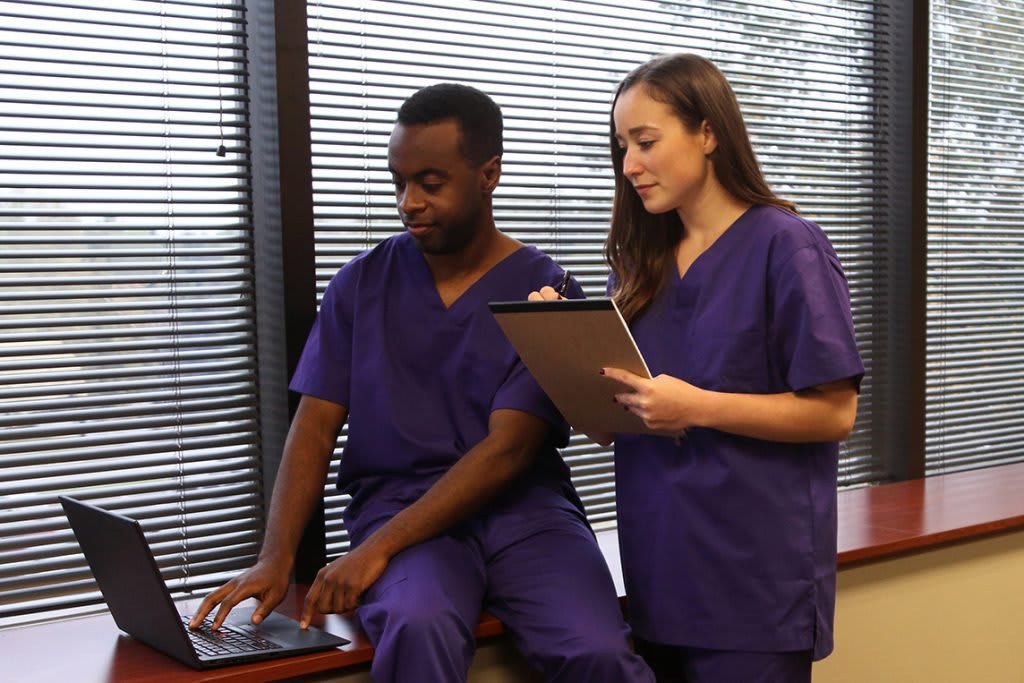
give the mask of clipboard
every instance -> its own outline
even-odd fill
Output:
[[[612,299],[608,297],[574,300],[491,302],[489,308],[531,374],[571,425],[581,432],[608,432],[653,433],[640,418],[626,411],[613,400],[614,395],[627,390],[625,386],[600,374],[601,367],[618,367],[647,378],[652,376],[624,320]]]

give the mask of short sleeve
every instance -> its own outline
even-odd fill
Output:
[[[528,413],[546,421],[552,428],[552,442],[555,447],[563,447],[568,443],[569,427],[564,418],[536,381],[518,356],[515,357],[515,364],[496,394],[492,403],[492,410],[505,409],[513,409]],[[566,293],[566,298],[573,299],[586,298],[582,288],[574,278],[570,277],[570,281]]]
[[[535,380],[523,363],[517,356],[515,365],[495,395],[491,410],[508,409],[521,411],[542,419],[550,425],[553,445],[560,448],[568,444],[569,427],[561,414]]]
[[[354,263],[340,270],[328,285],[289,387],[296,392],[348,406],[350,397],[353,338],[353,301],[355,294],[355,270]]]
[[[851,378],[859,388],[864,369],[856,344],[851,312],[848,285],[837,256],[817,244],[803,246],[793,252],[773,274],[772,358],[791,389],[795,391],[830,382]]]

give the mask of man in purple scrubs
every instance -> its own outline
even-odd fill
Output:
[[[242,598],[260,597],[256,620],[273,608],[284,594],[298,539],[320,495],[337,434],[347,418],[350,430],[338,474],[338,489],[352,498],[344,516],[354,549],[321,570],[308,595],[301,622],[307,626],[314,611],[329,613],[355,609],[375,649],[371,675],[375,681],[464,681],[474,652],[474,629],[484,607],[502,620],[529,661],[550,681],[654,681],[651,671],[627,646],[628,631],[618,607],[612,581],[556,447],[566,444],[569,428],[521,363],[487,308],[488,301],[521,299],[533,288],[560,281],[564,272],[542,253],[499,232],[492,216],[492,194],[501,175],[502,123],[499,107],[481,92],[465,86],[444,84],[421,89],[403,104],[389,143],[388,159],[404,231],[349,262],[331,281],[290,388],[303,395],[290,431],[273,498],[265,543],[255,566],[207,597],[192,621],[197,624],[219,602],[215,627]]]

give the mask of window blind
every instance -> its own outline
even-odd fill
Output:
[[[927,293],[926,474],[936,474],[1024,460],[1024,347],[1024,180],[1024,63],[1019,38],[1024,26],[1024,3],[1017,0],[996,3],[967,0],[932,0],[930,30],[930,97],[928,147],[928,242]]]
[[[68,493],[141,519],[173,593],[214,585],[254,560],[262,522],[255,403],[255,363],[243,7],[241,2],[111,0],[105,3],[67,0],[0,2],[0,625],[56,616],[101,602],[99,594],[55,496]]]
[[[822,225],[837,247],[850,280],[860,348],[870,371],[863,385],[858,428],[842,449],[842,484],[877,479],[881,468],[871,452],[872,396],[878,379],[870,374],[874,351],[883,334],[869,318],[874,283],[885,279],[876,228],[883,185],[875,152],[877,113],[884,106],[878,85],[881,36],[886,22],[873,2],[796,2],[766,9],[761,2],[575,2],[519,1],[409,2],[310,0],[308,12],[317,277],[320,293],[336,270],[357,253],[400,229],[386,162],[386,144],[400,102],[419,87],[442,81],[462,81],[488,92],[504,110],[506,129],[502,180],[494,199],[498,226],[512,236],[539,247],[574,272],[589,295],[603,294],[608,270],[602,257],[613,188],[608,152],[608,119],[613,88],[627,72],[658,52],[693,51],[713,59],[733,82],[766,174],[778,193],[797,202],[802,212]],[[575,435],[564,453],[592,521],[601,525],[615,520],[611,453]],[[329,555],[343,551],[345,542],[336,511],[345,501],[335,496],[330,481],[326,493],[329,521]]]

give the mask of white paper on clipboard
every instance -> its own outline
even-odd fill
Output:
[[[491,302],[489,308],[531,374],[572,426],[583,433],[609,432],[654,433],[643,421],[613,401],[614,394],[629,390],[624,385],[599,374],[602,367],[617,367],[650,379],[650,372],[623,318],[612,300],[607,297],[577,300]]]

